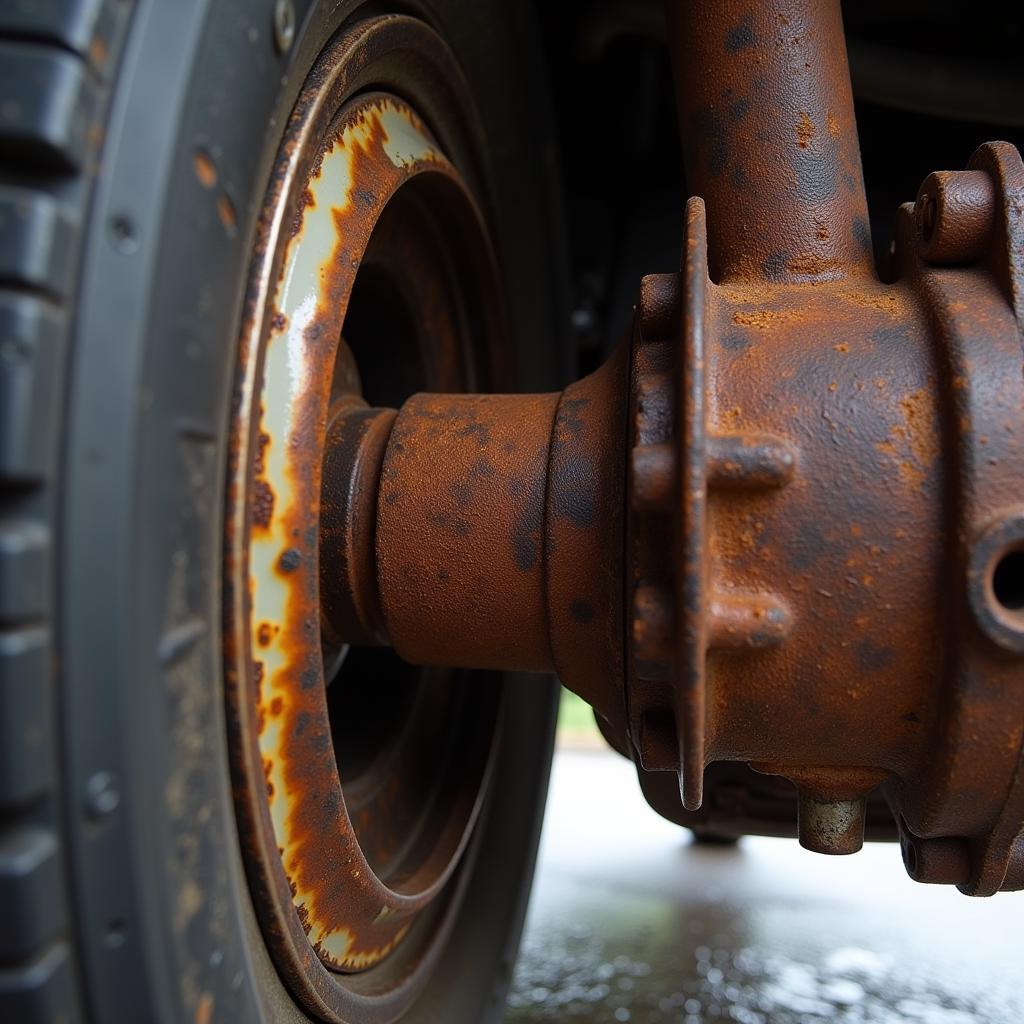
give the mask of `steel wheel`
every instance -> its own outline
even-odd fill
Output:
[[[17,455],[29,458],[5,500],[17,513],[1,554],[29,574],[0,636],[0,730],[20,743],[0,777],[0,832],[15,828],[33,867],[0,928],[5,947],[0,1016],[24,1021],[387,1022],[500,1020],[530,884],[553,737],[556,691],[552,682],[409,668],[380,647],[330,570],[345,550],[346,494],[320,494],[323,439],[359,414],[375,430],[374,404],[393,404],[419,388],[545,388],[562,358],[561,256],[543,217],[554,177],[530,153],[552,141],[527,93],[511,94],[508,81],[538,84],[523,48],[521,10],[464,0],[403,4],[401,17],[379,4],[192,0],[174,5],[138,1],[96,5],[97,44],[79,53],[79,35],[58,46],[50,22],[25,36],[25,55],[59,66],[87,91],[73,153],[27,144],[10,158],[41,163],[0,197],[26,266],[13,268],[0,307],[30,368],[14,375]],[[323,289],[319,319],[291,332],[304,315],[278,292],[282,268],[293,285]],[[53,78],[26,76],[26,113],[51,110]],[[287,272],[290,258],[312,261],[309,274]]]
[[[359,516],[349,497],[320,487],[325,437],[354,422],[341,414],[360,406],[357,434],[372,430],[386,440],[393,417],[376,415],[363,398],[362,368],[368,395],[386,404],[416,388],[453,389],[500,379],[504,347],[499,277],[480,210],[458,170],[412,106],[390,93],[355,93],[372,64],[413,49],[454,89],[439,104],[447,119],[466,124],[469,101],[453,63],[437,36],[413,19],[389,18],[362,25],[325,49],[296,105],[276,162],[256,244],[241,345],[232,445],[227,548],[228,675],[237,787],[249,872],[260,898],[256,902],[277,964],[309,1009],[332,1020],[390,1020],[410,1006],[435,965],[464,893],[474,830],[488,791],[498,737],[501,682],[461,672],[412,670],[384,651],[348,648],[351,641],[372,641],[377,624],[333,590],[334,559],[372,560],[372,529],[354,522],[358,550],[338,549],[344,520]]]

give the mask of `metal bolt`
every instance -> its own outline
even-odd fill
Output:
[[[294,41],[296,25],[296,17],[293,3],[289,0],[276,0],[273,16],[274,39],[277,52],[283,55],[290,49]]]
[[[844,855],[858,852],[863,845],[866,798],[842,799],[836,800],[820,797],[805,787],[799,789],[798,822],[799,845],[811,851],[831,855]]]
[[[984,170],[934,172],[927,177],[919,190],[914,212],[922,255],[927,262],[939,264],[963,264],[977,261],[984,256],[994,223],[996,206],[995,186],[992,177]]]

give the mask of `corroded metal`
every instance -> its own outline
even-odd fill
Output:
[[[305,633],[320,626],[315,592],[318,580],[317,552],[307,536],[309,517],[319,512],[319,469],[340,319],[358,267],[357,260],[343,258],[339,248],[357,255],[369,240],[376,208],[409,177],[426,172],[454,174],[416,117],[400,102],[383,97],[359,103],[346,112],[309,185],[273,300],[271,328],[263,348],[259,457],[254,468],[249,542],[252,643],[260,725],[259,748],[265,768],[270,818],[297,909],[315,950],[331,966],[357,970],[381,960],[401,939],[429,893],[406,896],[381,886],[353,839],[335,766],[318,646],[310,647]],[[333,897],[332,864],[347,863],[352,881],[343,904]],[[377,181],[372,205],[359,194],[357,182]]]
[[[816,281],[843,276],[870,276],[870,234],[840,4],[784,0],[760,4],[739,0],[719,2],[668,0],[666,7],[677,94],[677,106],[689,193],[704,198],[708,215],[710,273],[714,280]]]
[[[390,678],[330,679],[329,672],[351,642],[382,644],[388,639],[375,585],[375,490],[396,414],[368,407],[344,331],[361,270],[414,281],[406,295],[416,312],[415,339],[430,360],[423,379],[442,388],[458,389],[473,365],[484,380],[502,361],[501,301],[495,264],[481,212],[460,172],[419,115],[403,99],[373,90],[394,64],[416,55],[416,74],[437,92],[437,119],[471,109],[456,67],[439,38],[417,20],[396,17],[369,19],[333,42],[316,66],[292,113],[274,172],[256,246],[241,342],[234,410],[227,521],[225,619],[229,720],[242,845],[263,928],[280,971],[311,1012],[326,1020],[390,1021],[402,1014],[429,975],[460,901],[475,823],[488,793],[502,688],[473,686],[456,672],[420,673],[410,682]],[[359,694],[377,689],[391,727],[382,757],[346,750],[346,737],[361,749],[374,722],[340,720],[349,707],[366,707]],[[450,274],[458,274],[472,296],[467,307],[451,287]],[[345,984],[341,975],[369,971],[376,980],[362,986]],[[321,560],[344,569],[323,586]],[[345,476],[333,469],[332,458],[345,462]],[[386,976],[372,970],[387,959]],[[438,232],[438,219],[455,233]]]
[[[874,270],[839,6],[829,2],[669,2],[669,30],[690,199],[681,270],[642,281],[634,331],[601,370],[556,396],[417,396],[398,411],[376,482],[376,595],[384,631],[403,657],[425,663],[554,670],[596,708],[603,731],[642,771],[678,775],[679,792],[645,783],[663,814],[700,825],[705,783],[722,763],[746,766],[731,782],[763,776],[762,794],[795,786],[800,842],[823,853],[854,853],[883,798],[891,809],[912,876],[982,894],[1024,886],[1022,656],[1024,652],[1024,378],[1021,341],[1024,168],[1012,146],[982,146],[965,171],[933,174],[898,218],[895,283],[880,282]],[[359,460],[331,461],[343,479]]]

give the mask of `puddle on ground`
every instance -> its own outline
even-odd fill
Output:
[[[830,922],[824,916],[817,939],[804,933],[794,945],[804,947],[805,955],[799,958],[778,942],[769,949],[752,940],[741,916],[724,912],[718,903],[683,907],[625,905],[607,892],[590,908],[565,906],[564,895],[557,913],[546,912],[542,887],[518,961],[506,1019],[509,1024],[548,1021],[576,1021],[597,1024],[727,1021],[749,1024],[1014,1024],[1024,1021],[1024,994],[1008,978],[1005,989],[978,991],[956,976],[939,977],[924,964],[903,962],[891,953],[878,953],[864,946],[829,942]]]
[[[905,878],[896,846],[871,846],[854,858],[821,858],[804,852],[792,841],[751,838],[734,848],[698,847],[644,806],[627,769],[607,759],[564,754],[557,758],[535,891],[508,1004],[507,1024],[557,1021],[596,1024],[702,1024],[709,1021],[772,1024],[1024,1024],[1024,905],[1018,893],[973,901],[944,887],[918,886]]]

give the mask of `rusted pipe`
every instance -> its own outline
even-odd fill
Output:
[[[677,91],[677,104],[689,194],[703,197],[707,208],[711,275],[717,281],[740,279],[782,281],[821,280],[872,272],[870,233],[839,0],[791,0],[753,4],[745,0],[671,0],[667,4],[669,42]]]

